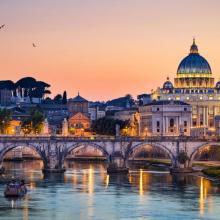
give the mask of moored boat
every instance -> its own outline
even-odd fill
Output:
[[[8,183],[4,192],[5,197],[20,197],[24,196],[27,192],[27,190],[24,180],[18,181],[13,180],[9,183]]]

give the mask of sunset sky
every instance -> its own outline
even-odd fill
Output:
[[[188,54],[194,36],[201,55],[205,57],[211,65],[214,77],[218,80],[220,76],[220,0],[214,0],[80,0],[0,0],[0,24],[6,24],[6,27],[0,30],[0,54],[1,80],[8,79],[15,81],[24,76],[31,76],[49,83],[53,96],[66,90],[69,98],[75,96],[79,90],[81,95],[89,100],[106,100],[130,93],[135,97],[137,94],[146,93],[162,85],[168,75],[173,81],[178,65],[182,58]],[[37,44],[36,48],[32,48],[32,43]]]

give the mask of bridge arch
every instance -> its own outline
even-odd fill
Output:
[[[84,142],[80,143],[75,143],[72,145],[67,147],[64,152],[62,159],[62,163],[64,163],[64,161],[69,154],[74,150],[82,148],[86,146],[87,146],[97,149],[102,152],[103,156],[105,156],[107,158],[109,157],[109,153],[106,151],[104,147],[98,144],[94,143],[91,143]]]
[[[144,143],[139,143],[135,145],[128,149],[127,154],[126,152],[126,156],[128,160],[129,158],[133,153],[136,149],[143,147],[148,145],[154,148],[158,148],[162,150],[166,153],[167,153],[167,154],[171,160],[171,162],[173,166],[176,164],[176,158],[170,149],[166,146],[162,144],[158,143],[146,142],[142,142]]]
[[[46,168],[48,163],[47,162],[47,158],[45,154],[45,151],[41,150],[41,147],[38,147],[34,145],[26,143],[23,143],[19,144],[11,144],[4,147],[3,150],[0,151],[0,165],[1,165],[3,161],[6,154],[10,151],[18,147],[25,147],[31,149],[37,153],[40,157],[42,159],[44,168]]]
[[[195,159],[196,154],[201,150],[209,146],[219,146],[220,148],[220,143],[218,142],[208,142],[201,144],[195,148],[189,156],[189,166],[191,167],[193,163],[193,162]]]

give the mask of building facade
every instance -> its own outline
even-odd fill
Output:
[[[152,93],[152,100],[174,100],[186,102],[192,106],[192,130],[198,129],[209,132],[215,132],[215,128],[214,121],[215,116],[220,115],[220,82],[214,83],[214,79],[212,75],[212,71],[210,66],[207,60],[199,54],[199,51],[194,38],[190,51],[189,55],[184,58],[180,63],[178,67],[176,76],[174,80],[174,85],[168,77],[167,80],[164,84],[162,88],[159,88]],[[204,135],[207,132],[203,132]]]
[[[140,131],[139,135],[144,137],[149,136],[179,136],[181,135],[190,136],[191,120],[191,107],[189,104],[179,101],[152,101],[154,102],[139,107],[140,125]]]
[[[103,108],[101,109],[100,107],[96,106],[94,107],[89,107],[89,108],[88,110],[91,121],[93,121],[97,120],[106,116],[105,108],[104,110]]]
[[[79,95],[79,92],[78,94],[75,98],[71,99],[68,100],[68,110],[70,115],[73,115],[80,112],[81,113],[82,113],[87,116],[88,116],[89,112],[88,111],[89,102],[85,99]]]

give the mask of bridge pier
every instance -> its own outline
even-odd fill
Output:
[[[189,156],[187,152],[188,151],[182,150],[180,152],[179,147],[177,147],[176,156],[174,164],[170,170],[171,174],[174,173],[172,174],[181,173],[189,173],[193,172],[192,164],[190,162]]]
[[[120,173],[127,174],[129,172],[129,168],[128,168],[126,159],[121,156],[114,156],[110,155],[109,160],[108,166],[107,169],[107,173],[110,174],[115,174]]]
[[[62,159],[62,155],[60,153],[59,149],[56,144],[50,144],[49,147],[47,159],[44,163],[43,173],[64,173],[66,169],[65,168],[63,165]]]

